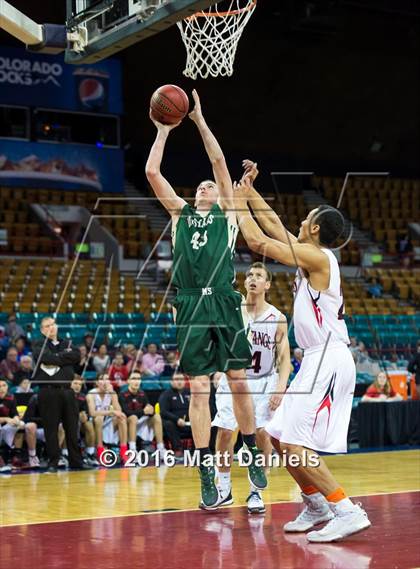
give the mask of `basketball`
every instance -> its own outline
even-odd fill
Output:
[[[173,85],[165,85],[158,88],[153,94],[151,98],[150,106],[153,118],[163,124],[173,124],[178,122],[184,118],[188,112],[189,106],[189,100],[187,94],[180,87]]]

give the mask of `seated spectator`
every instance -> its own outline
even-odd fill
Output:
[[[79,364],[74,366],[74,370],[76,374],[82,376],[85,371],[96,371],[93,365],[92,356],[90,356],[86,346],[83,344],[79,346],[80,354],[80,360]]]
[[[15,381],[14,380],[14,375],[19,369],[19,364],[17,360],[18,353],[15,347],[11,346],[7,351],[6,358],[0,362],[0,376],[5,378],[11,382]]]
[[[85,461],[90,466],[100,466],[95,456],[95,432],[93,424],[89,419],[86,397],[82,392],[84,382],[83,378],[76,374],[75,374],[70,386],[73,391],[74,391],[79,411],[79,417],[80,433],[85,437]]]
[[[390,369],[395,370],[399,369],[398,362],[399,358],[397,353],[393,352],[391,355],[390,360],[390,364],[386,366]]]
[[[295,356],[291,359],[291,363],[293,367],[293,373],[297,374],[300,368],[302,361],[303,357],[303,353],[302,349],[298,348],[295,348],[293,353],[294,355]]]
[[[13,385],[16,386],[20,385],[23,379],[31,379],[33,372],[33,364],[31,356],[27,355],[23,355],[19,363],[19,367],[18,371],[14,374],[14,378]]]
[[[349,348],[352,353],[356,353],[360,350],[359,349],[356,336],[351,336],[350,339],[350,343]]]
[[[175,351],[169,351],[166,355],[166,360],[162,375],[166,377],[172,377],[176,372],[179,366],[179,362]]]
[[[382,291],[383,289],[381,284],[375,279],[373,279],[372,282],[368,288],[368,292],[372,298],[380,298],[382,295]]]
[[[110,365],[111,361],[108,352],[107,347],[104,343],[99,346],[98,352],[94,355],[93,360],[93,366],[95,370],[98,374],[104,373]]]
[[[8,384],[5,378],[0,378],[0,445],[2,441],[12,450],[14,447],[14,442],[16,434],[19,429],[25,426],[19,417],[14,396],[9,394],[8,393]],[[5,464],[4,460],[0,455],[0,472],[9,472],[11,467]]]
[[[88,354],[92,354],[96,353],[97,349],[95,345],[94,344],[94,337],[92,333],[90,332],[86,332],[84,336],[84,345]]]
[[[154,407],[150,404],[144,391],[140,390],[141,380],[141,375],[137,372],[132,372],[128,379],[128,390],[119,394],[119,399],[121,407],[127,417],[128,431],[128,441],[129,449],[136,451],[136,442],[137,436],[148,444],[147,450],[155,450],[151,446],[153,439],[156,438],[157,446],[157,450],[162,453],[162,458],[165,451],[163,440],[163,432],[161,416],[159,414],[155,414]]]
[[[31,383],[30,379],[23,377],[20,382],[17,386],[15,393],[33,393],[33,390],[31,386]]]
[[[129,372],[126,365],[124,363],[123,355],[121,352],[117,352],[111,365],[108,371],[109,378],[113,389],[117,390],[123,385],[127,383]]]
[[[129,364],[135,360],[137,356],[137,351],[136,347],[132,344],[127,344],[129,345],[124,346],[123,350],[124,362],[127,367],[130,368]]]
[[[20,337],[24,337],[25,333],[22,327],[17,323],[15,314],[10,314],[8,318],[8,323],[5,327],[5,334],[9,337],[11,341],[13,341]]]
[[[31,352],[30,351],[29,347],[27,346],[25,337],[21,336],[15,340],[14,345],[18,353],[17,357],[17,361],[20,362],[21,358],[27,355]]]
[[[144,374],[143,357],[143,351],[140,349],[136,351],[136,357],[128,362],[127,367],[126,365],[130,375],[134,370],[142,375]]]
[[[147,353],[143,355],[142,361],[144,369],[144,374],[149,376],[162,374],[164,367],[164,361],[162,355],[158,353],[158,348],[156,343],[151,342],[147,347]]]
[[[412,359],[408,362],[407,370],[411,373],[415,375],[415,379],[417,394],[420,399],[420,340],[417,343],[417,352]]]
[[[373,384],[369,386],[365,394],[362,398],[362,402],[370,402],[393,401],[398,401],[402,399],[401,394],[395,393],[391,385],[388,377],[385,372],[379,372]]]
[[[160,396],[159,400],[160,412],[162,419],[164,432],[170,441],[172,448],[177,456],[182,455],[182,447],[181,438],[192,438],[192,433],[188,418],[190,398],[190,391],[185,388],[185,380],[184,375],[180,373],[173,374],[171,382],[171,387],[164,391]]]
[[[89,391],[86,398],[89,414],[93,419],[96,437],[97,453],[98,460],[102,465],[101,458],[104,449],[104,444],[114,445],[119,443],[120,447],[120,456],[124,465],[127,460],[127,419],[120,406],[117,394],[113,390],[108,374],[103,374],[98,376],[95,388]]]

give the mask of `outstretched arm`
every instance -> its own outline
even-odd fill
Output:
[[[258,174],[257,164],[249,160],[243,160],[244,174],[241,181],[247,186],[246,191],[249,205],[263,230],[269,236],[285,244],[293,243],[297,242],[297,238],[286,229],[280,218],[263,198],[256,190],[254,186],[254,182]]]
[[[276,364],[278,376],[278,380],[276,388],[276,392],[272,394],[269,405],[272,410],[276,409],[279,405],[283,397],[286,390],[291,367],[290,358],[290,347],[288,337],[287,320],[283,315],[281,320],[278,324],[276,334]]]
[[[171,125],[164,125],[156,121],[150,116],[157,128],[157,133],[155,141],[151,149],[146,165],[146,176],[156,196],[171,216],[179,215],[186,202],[176,194],[173,188],[161,173],[160,169],[166,142],[169,132],[179,124]]]
[[[237,214],[238,224],[249,248],[253,251],[289,266],[301,267],[309,272],[323,270],[329,262],[327,256],[317,248],[310,244],[302,244],[298,243],[284,244],[265,235],[254,220],[248,208],[247,198],[240,194],[235,200],[235,205]]]
[[[223,210],[233,210],[233,192],[232,181],[226,163],[222,150],[217,140],[208,126],[202,114],[200,100],[196,90],[192,90],[195,106],[189,116],[195,123],[201,135],[204,145],[212,166],[216,184],[218,186],[220,198],[220,204]]]

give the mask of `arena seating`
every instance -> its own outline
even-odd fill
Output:
[[[343,195],[342,206],[347,212],[351,220],[359,224],[362,229],[369,232],[372,238],[379,243],[386,243],[386,251],[391,254],[397,253],[397,242],[407,234],[407,224],[418,220],[419,214],[420,192],[420,180],[367,176],[352,176],[347,179],[346,189]],[[341,193],[344,182],[344,178],[322,177],[312,177],[312,183],[315,188],[322,191],[326,199],[332,204],[336,204]]]

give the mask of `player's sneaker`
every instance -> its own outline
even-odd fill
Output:
[[[222,500],[218,489],[215,483],[215,470],[213,466],[206,467],[208,466],[200,465],[199,470],[201,482],[201,503],[204,509],[214,509],[218,507],[218,503]]]
[[[318,531],[313,531],[307,534],[308,541],[313,542],[329,542],[341,540],[350,535],[354,534],[370,527],[371,525],[366,512],[361,508],[360,504],[354,504],[353,508],[345,511],[338,511],[338,508],[333,504],[330,505],[334,513],[334,517],[325,527]]]
[[[93,453],[91,454],[86,454],[84,460],[87,465],[94,467],[99,467],[100,465],[99,461],[98,461]]]
[[[256,459],[262,455],[261,451],[255,446],[253,447],[248,447],[244,446],[251,454],[251,462],[248,468],[248,478],[251,484],[259,490],[264,490],[267,486],[267,480],[263,466],[256,466]]]
[[[60,468],[68,468],[69,466],[69,462],[66,456],[65,455],[61,455],[58,461],[57,466]]]
[[[6,464],[2,457],[0,455],[0,473],[7,473],[11,472],[12,468],[10,465]]]
[[[308,495],[301,493],[305,505],[304,508],[300,513],[295,520],[287,523],[283,527],[284,531],[289,532],[304,532],[312,528],[318,524],[325,522],[330,521],[334,516],[327,501],[324,496],[319,493]]]
[[[233,504],[234,501],[232,496],[231,489],[231,488],[224,490],[219,486],[218,487],[220,499],[217,503],[216,505],[211,508],[209,508],[213,510],[215,509],[222,506],[227,506]],[[199,508],[205,510],[210,509],[205,506],[202,501],[201,501],[199,505]]]
[[[262,514],[266,511],[264,503],[261,496],[259,492],[254,491],[250,493],[247,499],[247,509],[249,514]]]
[[[35,455],[31,456],[30,454],[29,458],[29,462],[28,460],[29,466],[31,468],[38,468],[40,467],[40,463],[39,458]]]

